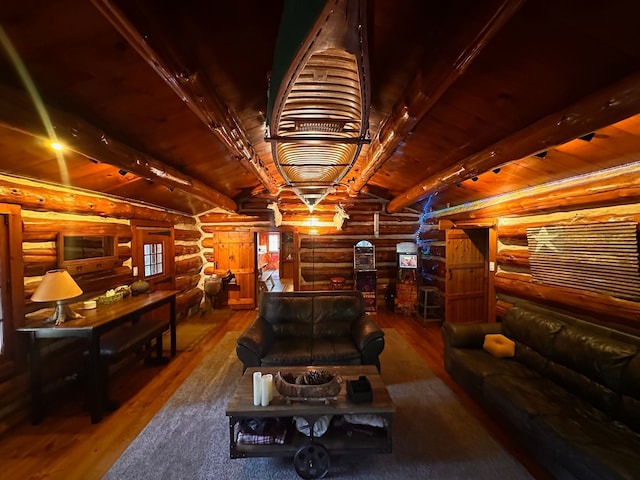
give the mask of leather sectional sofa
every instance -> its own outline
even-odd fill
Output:
[[[379,356],[384,347],[384,332],[365,310],[362,294],[357,291],[319,291],[315,292],[262,292],[257,317],[252,324],[237,340],[236,351],[244,370],[248,367],[300,365],[337,365],[374,364],[380,369]]]
[[[526,303],[512,305],[500,323],[472,324],[444,324],[442,330],[445,349],[445,367],[455,381],[497,417],[502,417],[528,448],[532,455],[557,478],[586,479],[639,479],[640,472],[640,338]],[[485,334],[500,333],[515,342],[515,356],[507,359],[494,356],[483,349]]]

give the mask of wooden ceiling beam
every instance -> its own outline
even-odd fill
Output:
[[[584,135],[625,119],[640,112],[640,70],[609,86],[604,88],[557,112],[551,114],[479,152],[468,157],[412,187],[390,201],[386,208],[389,213],[395,213],[407,206],[424,199],[430,195],[489,170],[562,144]]]
[[[230,198],[200,181],[190,177],[156,159],[125,144],[79,117],[43,104],[42,109],[50,122],[57,138],[67,148],[92,160],[109,164],[121,168],[142,178],[146,178],[172,189],[179,189],[210,204],[232,212],[238,211],[236,203]],[[6,128],[44,139],[53,140],[48,133],[42,118],[38,116],[32,101],[23,93],[6,86],[0,86],[0,127]]]
[[[262,161],[228,107],[214,90],[202,80],[207,76],[199,74],[198,70],[187,67],[187,64],[176,51],[175,45],[167,45],[167,35],[160,31],[156,32],[152,35],[142,34],[139,30],[111,0],[92,0],[93,4],[100,12],[189,108],[223,143],[231,153],[246,169],[254,174],[268,192],[275,194],[278,189],[276,181],[269,173]],[[166,45],[159,45],[162,41]]]
[[[538,186],[465,204],[425,213],[423,219],[428,220],[439,219],[441,223],[450,221],[455,224],[455,228],[461,228],[456,220],[462,218],[467,222],[475,222],[477,218],[488,219],[507,216],[541,214],[557,211],[562,208],[581,209],[637,203],[640,198],[640,181],[638,174],[640,163],[635,162],[629,164]]]
[[[464,74],[468,67],[493,37],[524,4],[524,0],[502,0],[496,9],[489,15],[489,19],[477,25],[477,16],[469,16],[465,23],[462,18],[458,36],[451,35],[439,50],[436,61],[425,62],[402,96],[400,101],[394,105],[392,112],[383,122],[369,149],[364,167],[355,176],[355,181],[349,185],[349,194],[353,196],[357,195],[381,166],[391,157],[394,151],[458,78]]]

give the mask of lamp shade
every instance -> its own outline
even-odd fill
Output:
[[[31,297],[31,300],[35,302],[46,302],[64,300],[76,297],[82,294],[82,290],[67,271],[63,269],[47,271],[41,282]]]

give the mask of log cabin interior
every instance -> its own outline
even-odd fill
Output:
[[[440,322],[497,322],[516,301],[525,300],[640,337],[640,281],[638,243],[640,205],[640,3],[620,0],[601,2],[511,0],[430,2],[421,0],[315,1],[306,2],[237,0],[232,2],[120,0],[5,2],[0,9],[0,183],[0,255],[2,310],[0,337],[0,422],[5,433],[28,421],[29,389],[27,353],[17,329],[25,325],[25,316],[43,307],[30,299],[47,271],[67,267],[87,299],[142,278],[154,289],[175,290],[177,322],[201,313],[206,302],[205,281],[213,275],[234,277],[213,306],[246,313],[255,310],[264,271],[273,271],[295,291],[331,289],[334,277],[342,277],[346,289],[356,288],[354,245],[363,239],[375,245],[375,306],[382,317],[403,294],[395,245],[415,243],[418,255],[408,300],[409,322],[437,333],[438,322],[420,322],[418,290],[424,286]],[[65,259],[64,238],[109,239],[109,245],[97,257]],[[66,356],[75,355],[73,345],[62,345],[46,378],[52,383],[70,372]],[[160,246],[162,274],[150,270],[142,245]]]

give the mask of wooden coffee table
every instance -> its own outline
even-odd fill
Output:
[[[395,407],[382,380],[376,367],[371,365],[356,365],[352,366],[273,367],[248,368],[242,377],[227,407],[226,414],[229,418],[230,446],[230,458],[277,456],[292,456],[299,477],[311,479],[324,477],[329,470],[330,462],[330,454],[353,454],[371,451],[382,453],[392,453],[392,418]],[[339,373],[343,379],[343,385],[336,399],[327,402],[319,401],[288,401],[274,390],[274,397],[270,405],[265,407],[253,405],[253,373],[258,371],[275,375],[279,370],[282,374],[291,373],[295,375],[322,368],[333,374]],[[303,417],[310,425],[311,437],[299,433],[291,421],[283,444],[246,444],[237,442],[236,425],[241,419],[275,417],[287,419],[294,416]],[[362,432],[336,427],[330,427],[325,434],[317,438],[313,437],[313,426],[318,418],[327,415],[339,416],[347,414],[373,414],[381,416],[385,419],[386,427]],[[346,380],[356,380],[361,376],[366,376],[372,386],[373,400],[367,403],[352,403],[347,396]]]

